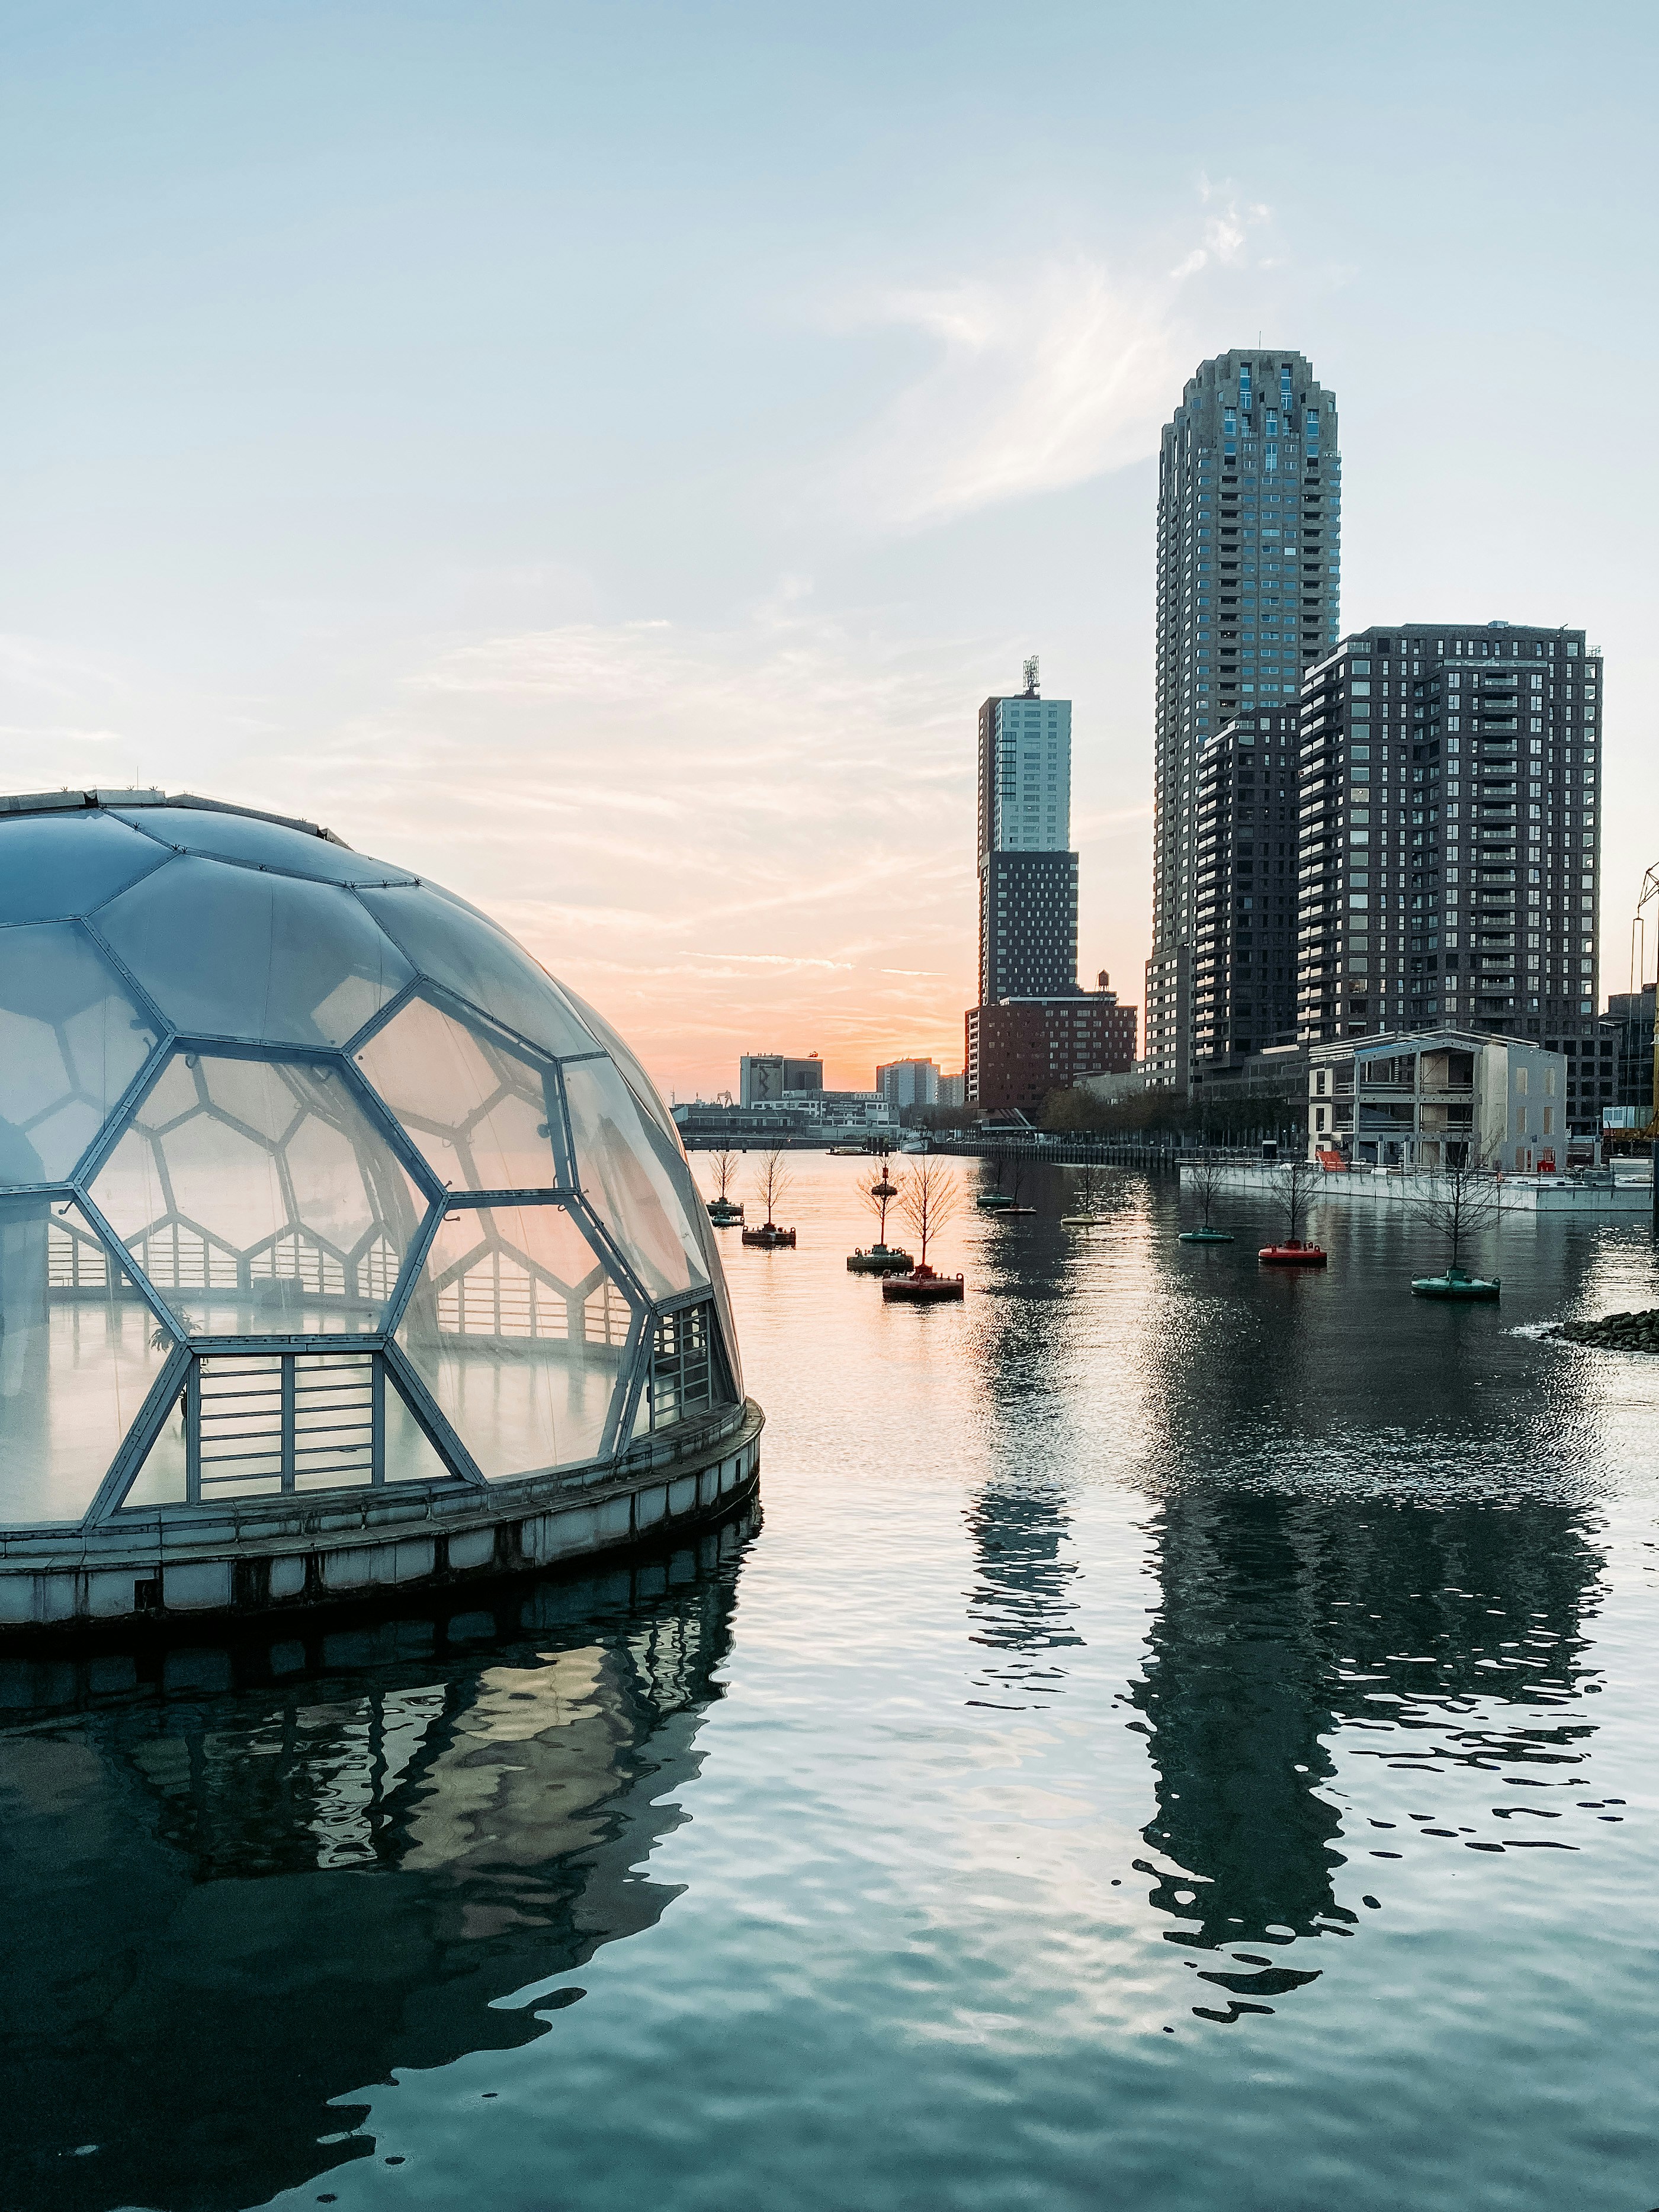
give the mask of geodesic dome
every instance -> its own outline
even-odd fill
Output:
[[[394,1482],[478,1486],[616,1459],[637,1442],[743,1396],[720,1258],[672,1118],[633,1055],[607,1024],[474,908],[404,871],[358,854],[314,826],[161,793],[64,794],[0,801],[0,1525],[114,1522],[139,1508],[184,1509]]]

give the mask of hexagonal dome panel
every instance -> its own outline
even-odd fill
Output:
[[[549,1103],[544,1072],[480,1030],[471,1027],[421,999],[409,1000],[356,1054],[358,1066],[417,1146],[439,1180],[455,1191],[551,1189],[562,1182],[552,1140],[554,1108]]]
[[[690,1214],[694,1194],[680,1192],[641,1125],[641,1109],[615,1066],[606,1058],[566,1064],[563,1073],[580,1187],[653,1299],[673,1296],[708,1280],[708,1262]]]
[[[96,811],[43,816],[9,841],[0,877],[0,926],[69,918],[89,913],[165,860],[167,854],[110,815]]]
[[[0,1522],[78,1522],[91,1505],[121,1446],[157,1383],[173,1343],[75,1205],[41,1195],[0,1195]],[[182,1468],[182,1438],[176,1420],[154,1455],[159,1466],[171,1455]]]
[[[72,922],[0,930],[0,1185],[58,1182],[67,1178],[156,1045],[161,1032],[153,1016],[141,1010],[83,929]]]
[[[176,1050],[91,1185],[92,1200],[191,1337],[308,1330],[372,1332],[380,1328],[403,1262],[427,1209],[426,1200],[337,1066],[215,1057]]]
[[[180,1034],[204,1038],[342,1046],[413,978],[409,964],[347,889],[207,858],[176,857],[99,910],[97,931]]]
[[[596,1041],[586,1033],[558,986],[514,941],[469,907],[420,887],[362,891],[362,901],[421,975],[551,1057],[592,1051]]]
[[[570,1211],[551,1204],[453,1210],[441,1224],[398,1334],[398,1343],[485,1477],[493,1480],[581,1462],[599,1455],[613,1412],[620,1418],[636,1311]]]

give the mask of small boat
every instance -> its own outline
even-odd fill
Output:
[[[926,1139],[913,1138],[902,1140],[898,1147],[901,1154],[912,1156],[927,1154],[929,1148]]]
[[[850,1272],[878,1275],[908,1273],[913,1271],[914,1262],[911,1255],[899,1248],[890,1248],[880,1242],[866,1249],[861,1248],[848,1257],[847,1267]]]
[[[1060,1217],[1061,1225],[1093,1227],[1105,1224],[1108,1218],[1093,1212],[1085,1212]]]
[[[1261,1263],[1284,1267],[1322,1267],[1328,1264],[1328,1255],[1322,1248],[1302,1239],[1288,1239],[1283,1243],[1260,1249],[1258,1255]]]
[[[751,1229],[744,1226],[741,1233],[744,1246],[770,1249],[795,1247],[797,1233],[793,1228],[783,1229],[769,1223],[761,1227]]]
[[[1483,1279],[1472,1276],[1461,1267],[1452,1266],[1442,1275],[1413,1279],[1411,1285],[1413,1296],[1446,1299],[1480,1300],[1495,1300],[1500,1297],[1501,1279]]]
[[[888,1276],[882,1283],[883,1299],[915,1303],[931,1303],[964,1298],[964,1278],[959,1273],[953,1277],[939,1275],[931,1267],[923,1264],[903,1276]]]
[[[870,1157],[868,1146],[860,1145],[832,1145],[827,1148],[827,1156],[846,1158],[849,1157],[866,1158]]]
[[[1191,1231],[1181,1232],[1178,1238],[1179,1242],[1200,1244],[1212,1244],[1229,1243],[1235,1241],[1234,1234],[1205,1225]]]
[[[717,1227],[733,1225],[744,1219],[744,1206],[742,1202],[717,1198],[708,1204],[708,1212],[711,1223]]]

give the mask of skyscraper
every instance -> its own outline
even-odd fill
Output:
[[[1310,673],[1301,698],[1298,1032],[1309,1042],[1446,1020],[1540,1040],[1573,1057],[1571,1040],[1599,1040],[1599,867],[1601,661],[1578,631],[1492,623],[1379,626],[1348,638]]]
[[[1334,645],[1340,630],[1340,464],[1335,406],[1304,356],[1276,349],[1238,349],[1201,364],[1162,438],[1158,503],[1153,950],[1147,964],[1146,1049],[1150,1079],[1184,1089],[1189,1082],[1194,1018],[1192,951],[1196,912],[1198,763],[1206,739],[1244,709],[1293,700],[1304,670]]]
[[[1048,997],[1076,991],[1078,860],[1070,847],[1071,702],[1040,698],[1036,659],[1026,663],[1026,689],[1020,696],[989,697],[980,709],[978,732],[979,1004],[985,1006],[1009,998]]]
[[[1206,738],[1199,751],[1195,877],[1192,926],[1193,1018],[1191,1079],[1194,1085],[1233,1078],[1263,1049],[1296,1041],[1296,987],[1297,744],[1296,708],[1289,704],[1240,715]]]
[[[988,699],[980,710],[978,729],[979,1003],[965,1015],[964,1085],[967,1102],[991,1109],[1039,1109],[1048,1091],[1069,1087],[1083,1073],[1127,1068],[1135,1056],[1135,1010],[1120,1006],[1103,972],[1096,992],[1082,993],[1077,981],[1078,855],[1069,848],[1071,702],[1040,698],[1036,659],[1026,661],[1024,693]]]

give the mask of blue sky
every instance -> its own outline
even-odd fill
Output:
[[[12,4],[0,77],[1,736],[7,789],[143,781],[305,814],[479,899],[617,1022],[680,1095],[731,1084],[743,1049],[821,1050],[835,1079],[867,1084],[876,1058],[913,1048],[957,1066],[974,969],[972,733],[977,702],[1040,652],[1047,690],[1074,699],[1074,835],[1083,855],[1082,960],[1139,1001],[1150,899],[1152,518],[1157,431],[1198,360],[1231,343],[1299,347],[1338,397],[1345,464],[1344,626],[1414,618],[1582,623],[1607,654],[1606,985],[1625,986],[1630,910],[1659,829],[1649,713],[1654,465],[1638,422],[1654,336],[1648,162],[1655,19],[1635,8],[1448,7],[1264,12],[1095,8],[403,5],[33,6]]]

